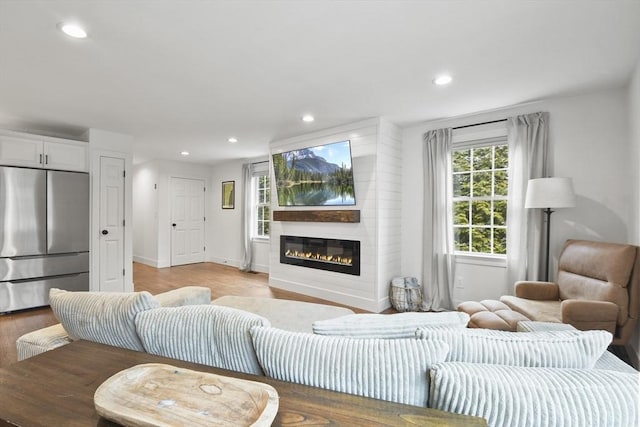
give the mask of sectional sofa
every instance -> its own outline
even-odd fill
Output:
[[[638,372],[606,351],[613,337],[606,331],[581,332],[569,327],[532,322],[523,323],[520,333],[466,328],[468,315],[458,312],[435,313],[355,314],[346,309],[292,301],[234,298],[211,302],[196,288],[177,292],[172,298],[141,293],[111,294],[51,291],[51,306],[69,340],[85,339],[173,358],[369,397],[482,417],[492,426],[638,426]],[[46,343],[40,330],[18,339],[18,350],[39,341],[41,351]],[[34,351],[22,351],[21,357],[32,355]],[[163,298],[172,300],[172,304],[160,304]]]

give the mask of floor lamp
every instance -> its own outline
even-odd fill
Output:
[[[525,205],[525,208],[539,208],[543,209],[547,219],[546,226],[546,247],[545,270],[545,281],[549,281],[549,247],[550,243],[551,215],[554,211],[552,209],[575,207],[575,195],[571,178],[553,177],[548,178],[530,179],[528,182]]]

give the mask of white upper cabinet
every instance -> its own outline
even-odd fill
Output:
[[[0,135],[0,164],[5,165],[52,169],[73,171],[88,172],[88,144],[82,142],[70,141],[59,142],[57,141],[45,141],[7,136]]]
[[[88,144],[79,142],[79,143],[44,142],[44,167],[48,169],[54,169],[89,172],[88,159]]]
[[[2,136],[0,136],[0,162],[4,165],[22,166],[31,167],[42,167],[43,157],[43,142],[41,141]]]

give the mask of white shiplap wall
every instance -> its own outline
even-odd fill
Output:
[[[346,140],[351,140],[356,206],[343,208],[361,210],[361,222],[356,224],[300,222],[272,222],[270,245],[270,285],[276,287],[341,303],[376,312],[381,311],[388,307],[388,285],[391,278],[398,274],[400,266],[400,236],[401,156],[400,131],[395,125],[380,119],[371,119],[271,143],[271,153],[297,149]],[[361,241],[361,276],[356,276],[283,264],[279,263],[279,246],[281,234],[300,236],[356,240]],[[323,209],[316,207],[295,207],[287,208],[278,206],[274,188],[272,198],[272,210],[307,210]]]
[[[377,183],[377,206],[378,254],[378,301],[384,301],[385,308],[389,306],[388,295],[388,285],[392,277],[400,276],[401,270],[401,220],[402,186],[402,134],[398,127],[386,121],[381,121],[379,128],[376,177]]]

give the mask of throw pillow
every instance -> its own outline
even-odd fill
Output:
[[[496,427],[514,427],[543,426],[547,427],[618,426],[640,426],[638,403],[640,375],[601,370],[565,369],[530,367],[520,367],[454,362],[440,364],[432,368],[430,372],[432,386],[429,407],[455,413],[483,417],[488,421],[488,425]]]
[[[433,364],[444,361],[448,350],[443,342],[411,339],[388,340],[376,339],[357,339],[342,337],[332,337],[286,331],[274,328],[256,327],[251,330],[254,345],[258,359],[266,375],[280,380],[352,394],[390,401],[426,407],[429,389],[429,379],[427,372]]]
[[[387,339],[408,338],[414,338],[417,328],[454,329],[466,328],[469,321],[469,314],[461,312],[431,312],[427,313],[408,312],[395,314],[355,314],[322,321],[313,322],[313,333],[320,335],[333,335],[363,338],[383,338]]]
[[[50,292],[50,305],[54,314],[72,339],[83,339],[109,345],[140,351],[145,351],[136,332],[134,320],[137,314],[143,311],[158,307],[160,303],[148,292],[119,293],[97,292],[69,292],[54,288]]]
[[[607,331],[556,331],[534,332],[511,332],[481,329],[443,330],[434,330],[422,328],[416,331],[417,338],[422,339],[444,341],[449,345],[450,350],[447,361],[453,361],[536,367],[577,368],[592,368],[611,342],[613,336]]]

